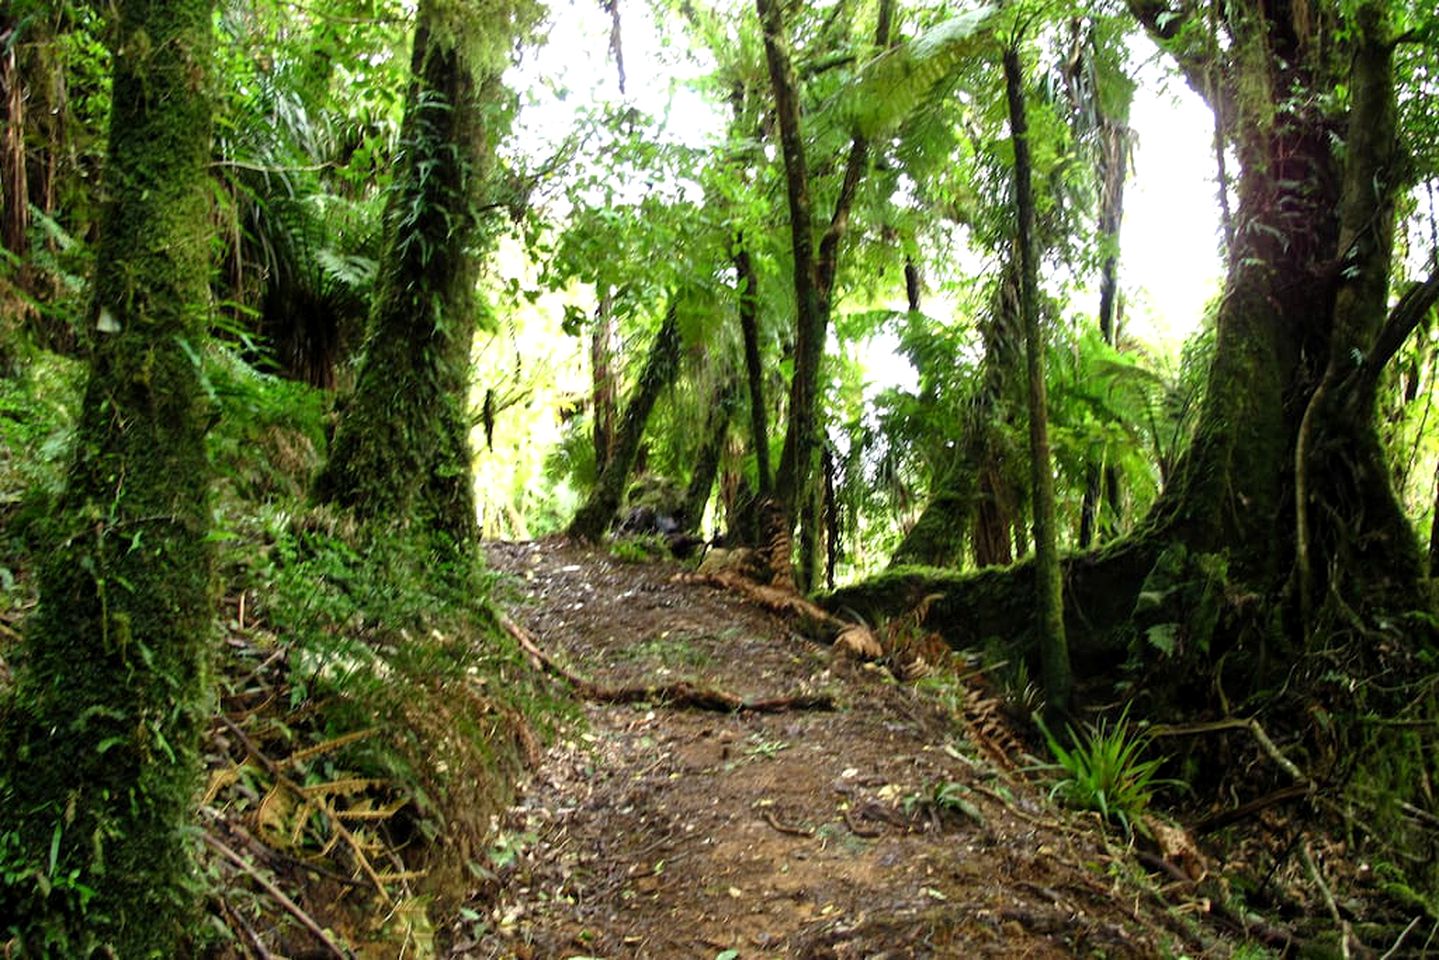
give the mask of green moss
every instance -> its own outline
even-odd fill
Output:
[[[84,956],[100,948],[124,957],[173,956],[194,910],[193,843],[187,831],[196,781],[199,732],[211,706],[207,698],[211,592],[207,458],[203,436],[209,416],[196,356],[206,328],[209,101],[203,93],[211,46],[211,6],[206,0],[156,0],[123,5],[118,31],[107,182],[111,200],[102,226],[90,322],[95,340],[71,467],[40,580],[40,607],[27,628],[14,703],[5,718],[3,804],[17,816],[6,835],[0,879],[0,915],[20,949],[34,955]]]
[[[415,522],[438,532],[459,546],[476,540],[467,397],[470,350],[476,326],[473,247],[478,239],[477,198],[490,166],[501,98],[500,61],[473,62],[477,50],[461,38],[487,35],[494,25],[473,16],[457,22],[457,3],[427,0],[420,5],[412,59],[412,78],[401,135],[402,163],[386,208],[386,249],[382,257],[368,340],[353,397],[341,417],[330,459],[318,483],[318,498],[350,508],[363,520],[404,526]]]

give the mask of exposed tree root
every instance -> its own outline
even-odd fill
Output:
[[[846,622],[807,599],[791,588],[758,584],[735,572],[723,571],[709,574],[682,574],[678,576],[684,582],[705,584],[720,589],[736,592],[765,609],[795,622],[802,633],[814,640],[838,645],[865,659],[879,659],[885,651],[870,629],[860,624]]]
[[[766,810],[762,812],[762,819],[775,830],[782,834],[807,838],[811,838],[815,835],[814,831],[805,828],[787,825],[780,822],[771,811]]]
[[[562,679],[571,685],[580,697],[591,702],[616,704],[650,702],[662,703],[671,707],[730,713],[741,712],[774,713],[798,710],[828,711],[837,708],[834,699],[830,694],[800,694],[756,700],[747,700],[728,691],[699,686],[683,681],[667,684],[612,688],[603,686],[567,668],[550,657],[540,646],[535,637],[505,614],[497,612],[496,617],[500,626],[516,640],[535,667]]]

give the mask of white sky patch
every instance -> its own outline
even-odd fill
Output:
[[[1137,73],[1140,83],[1130,115],[1138,138],[1126,194],[1121,239],[1120,283],[1129,294],[1126,322],[1131,333],[1175,350],[1185,337],[1199,326],[1205,305],[1222,287],[1224,269],[1218,253],[1221,233],[1212,142],[1214,117],[1205,104],[1181,79],[1166,76],[1165,68],[1151,58],[1142,63]]]

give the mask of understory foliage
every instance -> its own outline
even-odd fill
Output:
[[[1159,778],[1158,773],[1168,758],[1144,756],[1151,744],[1150,739],[1131,725],[1127,708],[1115,719],[1101,718],[1078,733],[1072,725],[1067,728],[1068,743],[1064,744],[1047,728],[1037,714],[1035,719],[1057,764],[1055,783],[1049,794],[1077,808],[1092,810],[1130,833],[1138,826],[1157,789],[1176,782]]]

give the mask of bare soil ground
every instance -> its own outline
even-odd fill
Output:
[[[489,562],[510,578],[500,603],[568,668],[610,686],[692,681],[756,699],[815,691],[833,692],[839,709],[760,714],[672,709],[661,703],[585,706],[584,723],[560,733],[505,820],[491,861],[498,879],[490,895],[474,900],[452,931],[452,957],[561,958],[676,958],[1127,957],[1228,955],[1229,949],[1160,903],[1118,839],[1045,803],[1045,786],[1002,762],[955,703],[960,684],[900,685],[876,665],[859,664],[796,636],[785,622],[730,593],[683,579],[673,564],[630,564],[560,541],[490,545]]]

